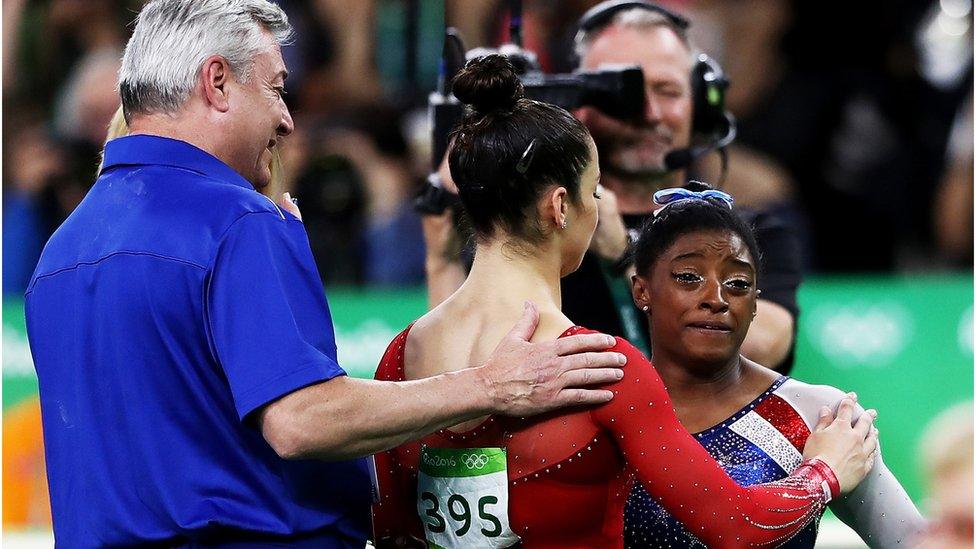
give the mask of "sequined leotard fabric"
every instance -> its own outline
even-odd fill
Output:
[[[821,514],[825,498],[820,474],[804,465],[793,475],[772,484],[744,488],[737,485],[679,423],[661,380],[646,358],[626,341],[619,338],[614,350],[629,357],[623,380],[607,387],[616,394],[612,401],[604,405],[524,419],[490,418],[467,432],[441,431],[375,456],[380,498],[373,510],[375,539],[409,536],[424,540],[424,524],[417,515],[417,465],[421,444],[437,447],[506,447],[508,452],[509,514],[512,529],[527,548],[623,547],[623,507],[632,486],[633,472],[644,487],[709,545],[719,547],[773,546],[794,535]],[[409,328],[392,341],[375,375],[380,380],[404,381],[403,354]],[[561,337],[589,331],[576,326],[563,333]]]
[[[748,486],[782,479],[794,470],[802,461],[802,450],[817,418],[820,405],[835,407],[844,394],[836,388],[810,385],[782,376],[750,403],[724,421],[693,436],[737,483]],[[850,526],[872,547],[909,547],[925,525],[913,503],[879,457],[871,473],[852,493],[829,503],[834,513]],[[625,546],[631,549],[646,548],[680,548],[705,547],[702,543],[665,510],[641,486],[635,486],[626,507],[625,518]],[[781,546],[791,548],[813,548],[817,537],[818,518]]]

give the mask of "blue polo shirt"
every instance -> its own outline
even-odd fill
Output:
[[[55,537],[59,546],[75,548],[161,543],[168,546],[363,547],[369,528],[369,477],[364,459],[340,462],[282,461],[255,428],[253,411],[297,389],[341,375],[330,314],[302,223],[253,189],[241,176],[211,155],[182,141],[138,134],[113,140],[106,147],[104,169],[88,195],[47,243],[26,293],[27,330],[38,376]]]

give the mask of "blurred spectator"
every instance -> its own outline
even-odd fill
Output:
[[[61,151],[49,140],[40,127],[35,126],[21,131],[17,138],[6,141],[4,149],[3,208],[3,279],[2,283],[4,296],[24,292],[45,241],[51,230],[42,205],[42,196],[52,179],[58,176],[62,170]]]
[[[105,49],[120,51],[128,32],[126,26],[134,17],[142,3],[142,0],[45,0],[28,2],[15,1],[9,9],[4,1],[4,18],[12,16],[17,28],[5,27],[4,31],[11,32],[8,43],[16,47],[4,53],[5,73],[9,70],[15,77],[5,74],[4,85],[5,100],[8,93],[19,101],[50,107],[69,74],[89,53]]]
[[[293,102],[302,109],[320,113],[354,104],[379,100],[382,92],[374,58],[375,1],[342,2],[338,0],[317,0],[307,1],[283,0],[281,4],[295,30],[295,42],[283,49],[283,56],[289,69],[289,76],[285,86],[295,98],[289,97],[289,103]]]
[[[419,217],[413,209],[411,200],[418,186],[403,133],[401,114],[390,106],[375,104],[336,112],[312,125],[314,129],[297,131],[299,146],[286,140],[285,169],[297,169],[293,194],[299,197],[313,252],[323,280],[330,284],[415,285],[423,283],[425,255]],[[303,149],[304,159],[288,153],[289,149]]]
[[[94,178],[97,166],[97,148],[85,142],[61,140],[51,137],[42,124],[34,124],[22,128],[15,138],[7,140],[5,149],[3,211],[3,293],[7,295],[23,293],[44,244],[49,236],[83,198]]]
[[[122,52],[113,48],[107,48],[88,52],[72,71],[57,101],[54,116],[54,125],[59,136],[69,139],[84,141],[98,147],[104,142],[109,123],[120,104],[117,88],[117,78]]]
[[[957,405],[945,411],[930,423],[924,434],[919,448],[928,483],[931,515],[931,530],[917,546],[926,549],[972,548],[974,540],[974,471],[973,467],[974,445],[973,402]]]
[[[361,231],[365,197],[359,179],[347,160],[323,150],[321,144],[321,131],[307,122],[297,121],[295,132],[284,142],[283,151],[285,171],[293,176],[291,192],[299,201],[311,248],[322,279],[327,285],[344,285],[361,283],[360,250],[357,238]]]
[[[932,216],[937,247],[943,259],[950,265],[962,268],[971,268],[973,264],[974,194],[974,150],[973,99],[971,94],[966,103],[960,110],[953,127],[948,147],[947,170],[939,184],[934,202]]]
[[[283,55],[289,68],[288,91],[293,92],[294,106],[320,114],[352,106],[373,104],[384,99],[392,101],[399,106],[423,101],[436,80],[443,34],[444,9],[442,3],[422,0],[364,0],[353,2],[342,0],[280,0],[296,31],[295,42],[283,49]],[[468,3],[463,13],[478,12],[479,3]]]
[[[23,17],[26,4],[26,0],[8,0],[2,3],[2,47],[4,53],[2,63],[3,77],[3,91],[6,98],[8,88],[12,88],[14,62],[18,55],[18,43],[17,38],[20,25]]]
[[[4,104],[16,115],[5,120],[4,133],[3,208],[3,292],[8,295],[23,293],[43,245],[54,230],[83,198],[95,174],[100,150],[109,121],[119,102],[115,86],[125,19],[133,13],[125,10],[126,2],[111,0],[51,0],[47,2],[13,2],[4,4],[5,44],[12,49],[5,54]],[[50,121],[39,121],[38,116],[51,116]]]

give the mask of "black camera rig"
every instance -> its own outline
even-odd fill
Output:
[[[457,196],[443,188],[437,175],[437,170],[448,148],[450,132],[463,118],[463,105],[452,95],[451,82],[466,61],[492,53],[503,54],[511,60],[523,84],[526,98],[553,104],[569,110],[585,106],[593,106],[608,115],[622,120],[640,116],[645,106],[645,90],[642,70],[637,65],[594,71],[579,71],[563,74],[544,74],[540,68],[535,53],[523,48],[521,44],[521,17],[520,2],[510,2],[511,13],[510,42],[496,49],[478,48],[467,51],[456,29],[450,27],[446,29],[444,46],[439,72],[437,89],[429,95],[428,106],[432,129],[432,172],[425,187],[415,200],[415,209],[424,214],[440,214],[457,202]]]

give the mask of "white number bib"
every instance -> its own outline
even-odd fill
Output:
[[[459,449],[433,448],[424,446],[421,451],[418,476],[417,511],[424,524],[428,546],[435,549],[477,548],[505,548],[516,544],[521,540],[511,530],[508,515],[507,453],[503,448],[471,448]]]

